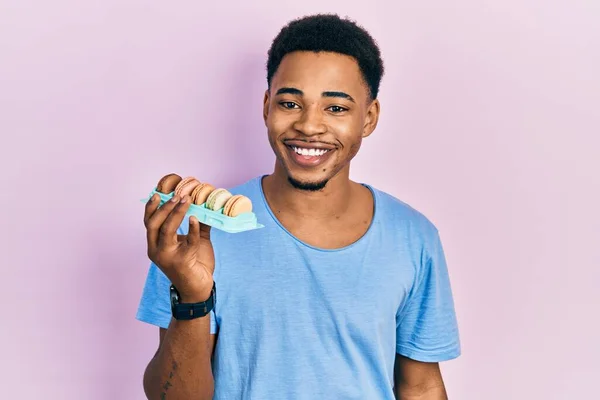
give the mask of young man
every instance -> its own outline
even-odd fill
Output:
[[[383,69],[379,49],[368,33],[352,22],[330,15],[317,15],[293,21],[277,35],[268,54],[268,87],[264,99],[264,118],[276,162],[272,175],[258,177],[230,190],[250,197],[262,229],[232,235],[200,225],[196,219],[183,220],[190,201],[187,196],[159,207],[157,197],[148,201],[144,217],[151,263],[137,318],[160,327],[160,345],[144,374],[144,388],[148,399],[289,400],[380,399],[441,400],[447,397],[438,362],[459,357],[460,345],[448,273],[438,231],[423,215],[386,193],[349,179],[350,164],[364,139],[374,131],[381,111],[377,95]],[[170,284],[179,296],[179,304],[171,311]],[[190,317],[188,312],[194,303],[200,303]]]

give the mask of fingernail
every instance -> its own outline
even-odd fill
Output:
[[[187,199],[186,199],[185,195],[184,197],[182,197],[180,202],[183,203],[185,203]]]
[[[174,195],[171,200],[171,202],[177,202],[179,199],[177,195]]]

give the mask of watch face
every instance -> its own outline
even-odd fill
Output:
[[[172,314],[173,312],[174,314],[176,305],[179,304],[178,293],[174,287],[175,286],[171,285],[170,290],[170,298]]]

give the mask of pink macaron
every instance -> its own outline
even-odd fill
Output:
[[[182,197],[186,195],[190,195],[196,186],[200,185],[200,181],[193,177],[187,177],[182,179],[176,187],[173,194]]]

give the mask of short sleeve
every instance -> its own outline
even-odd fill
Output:
[[[420,264],[416,273],[414,286],[410,293],[406,304],[399,310],[396,318],[397,328],[396,350],[398,354],[421,362],[439,362],[457,358],[461,353],[461,348],[454,304],[450,281],[444,253],[438,232],[434,230],[425,241],[420,259]]]
[[[141,298],[136,315],[137,320],[161,327],[167,329],[171,321],[170,288],[171,283],[164,273],[153,263],[150,264]],[[214,335],[217,331],[216,317],[213,310],[210,314],[210,333]],[[184,222],[177,232],[180,234],[187,234],[187,224]]]

